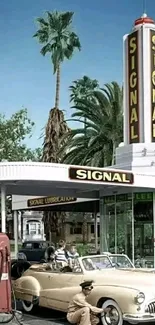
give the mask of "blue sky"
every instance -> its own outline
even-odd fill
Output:
[[[28,141],[28,145],[34,148],[41,144],[41,140],[38,140],[42,128],[47,122],[49,109],[54,106],[55,86],[55,76],[53,76],[52,65],[49,57],[43,58],[40,53],[40,46],[32,36],[36,30],[35,18],[43,15],[46,10],[74,11],[75,15],[73,25],[80,38],[82,46],[82,51],[74,55],[72,61],[67,61],[63,64],[61,84],[61,103],[60,108],[64,110],[66,118],[70,117],[71,111],[69,101],[69,93],[68,88],[72,81],[87,75],[92,78],[99,80],[101,86],[105,83],[115,80],[122,84],[122,39],[123,35],[129,32],[135,19],[142,15],[143,7],[143,0],[130,1],[128,0],[98,0],[94,1],[86,0],[21,0],[0,0],[0,38],[1,42],[0,51],[0,112],[5,113],[8,117],[23,106],[27,107],[30,118],[34,121],[36,125],[32,139]],[[155,8],[153,0],[149,0],[147,6],[147,14],[153,18],[155,17]]]

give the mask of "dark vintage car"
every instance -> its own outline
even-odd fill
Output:
[[[47,245],[46,241],[25,241],[22,245],[22,246],[17,255],[17,258],[12,260],[11,263],[11,274],[13,278],[17,278],[22,275],[23,272],[29,268],[32,264],[41,263],[45,261],[47,257],[46,258],[46,253],[48,249],[48,245]]]
[[[46,241],[26,241],[22,244],[22,248],[19,250],[17,258],[20,259],[24,259],[32,263],[40,262],[40,261],[45,259],[45,253],[47,248],[47,244]]]

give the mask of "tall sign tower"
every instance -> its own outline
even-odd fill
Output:
[[[149,144],[155,142],[155,24],[154,20],[148,17],[145,13],[143,16],[135,21],[133,29],[131,33],[124,36],[123,40],[124,54],[124,60],[123,64],[124,68],[124,141],[124,146],[132,144],[145,143]]]

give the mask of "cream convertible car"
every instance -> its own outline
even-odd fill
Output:
[[[94,280],[94,288],[89,297],[88,301],[92,304],[103,308],[110,307],[112,312],[101,318],[102,324],[107,325],[113,324],[118,325],[122,325],[124,319],[130,323],[135,324],[142,322],[155,322],[155,274],[144,270],[136,269],[130,261],[125,255],[96,255],[92,256],[87,256],[78,258],[72,271],[63,273],[61,269],[56,271],[50,270],[46,270],[44,265],[33,265],[18,279],[13,282],[13,285],[16,298],[22,301],[22,304],[25,311],[29,312],[37,305],[66,312],[69,302],[76,293],[80,292],[80,288],[79,284],[83,281],[88,279]]]

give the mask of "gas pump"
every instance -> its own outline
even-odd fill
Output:
[[[0,313],[11,313],[12,309],[11,296],[11,283],[10,274],[11,264],[10,249],[10,245],[9,240],[6,234],[2,233],[0,233]]]
[[[23,325],[17,317],[18,313],[20,317],[20,312],[17,311],[12,309],[12,295],[11,274],[11,261],[10,246],[9,239],[6,234],[2,233],[0,233],[0,324],[5,324],[10,322],[14,319],[19,325]]]

